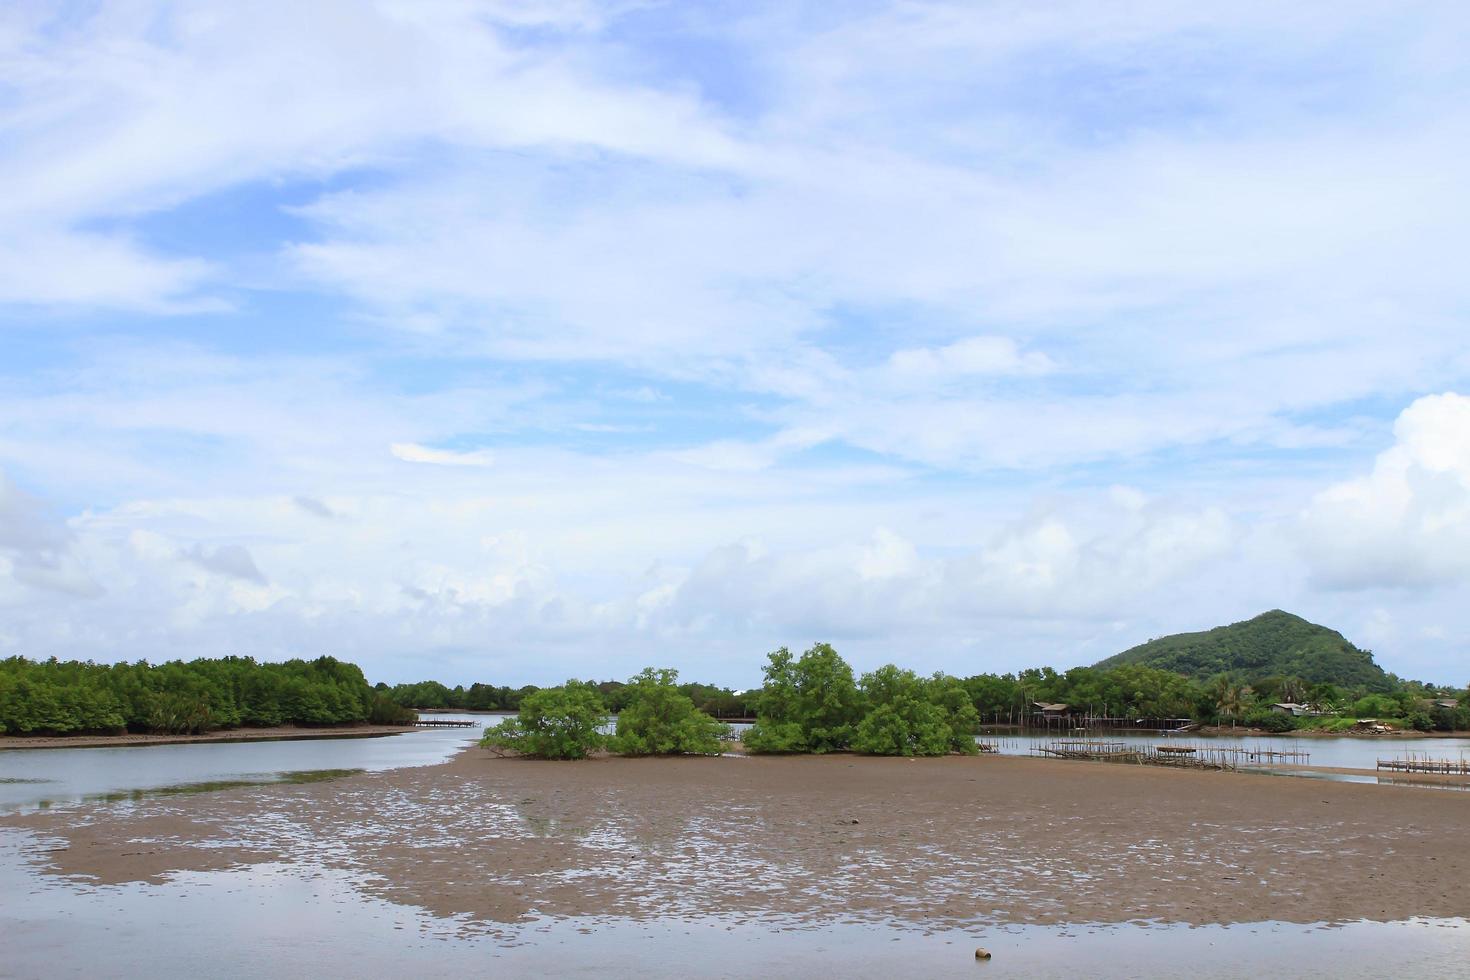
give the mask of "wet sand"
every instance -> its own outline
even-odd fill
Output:
[[[244,742],[249,741],[275,741],[372,737],[401,734],[416,730],[411,726],[363,725],[320,727],[282,726],[221,730],[195,735],[138,734],[54,736],[26,736],[0,735],[0,750],[119,747],[172,744]]]
[[[49,873],[106,882],[160,880],[172,871],[281,860],[365,874],[374,895],[460,919],[468,929],[542,916],[701,917],[910,922],[941,928],[992,924],[1153,921],[1200,924],[1262,921],[1312,922],[1462,915],[1470,905],[1470,858],[1462,844],[1470,816],[1470,793],[1012,757],[911,760],[850,757],[625,759],[556,763],[500,758],[474,747],[444,765],[370,774],[302,786],[269,786],[114,807],[91,806],[0,819],[38,835],[34,860]]]

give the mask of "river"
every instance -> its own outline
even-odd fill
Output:
[[[373,771],[440,763],[482,733],[480,728],[463,729],[423,729],[400,736],[292,741],[257,741],[42,750],[0,750],[0,813],[162,792],[206,791],[224,784],[264,783],[315,778],[351,771]],[[1139,745],[1174,744],[1308,753],[1313,766],[1372,770],[1379,758],[1397,758],[1409,753],[1450,760],[1470,758],[1470,739],[1355,738],[1209,737],[1101,732],[1077,736]],[[1025,755],[1061,736],[1054,735],[981,735],[1002,754]],[[438,714],[435,718],[495,724],[498,715]]]
[[[480,728],[419,729],[402,735],[360,738],[169,744],[91,748],[0,750],[0,813],[86,802],[104,802],[137,794],[202,791],[225,784],[271,783],[353,771],[375,771],[441,763],[482,733]],[[484,716],[434,715],[440,719],[481,721]]]

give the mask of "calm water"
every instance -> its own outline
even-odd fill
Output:
[[[1001,754],[1029,755],[1033,748],[1059,739],[1080,738],[1114,741],[1143,746],[1163,744],[1188,745],[1218,748],[1240,748],[1253,751],[1301,751],[1310,754],[1310,765],[1340,768],[1374,769],[1378,759],[1401,758],[1406,754],[1451,760],[1470,759],[1470,738],[1375,738],[1327,737],[1314,738],[1210,736],[1176,735],[1172,736],[1123,734],[1099,731],[1085,734],[1014,735],[981,735],[979,741],[996,744]]]
[[[17,852],[20,834],[0,834],[0,934],[6,937],[0,975],[20,977],[115,976],[345,977],[436,974],[474,976],[800,977],[821,974],[847,977],[1159,977],[1230,978],[1249,976],[1463,976],[1470,951],[1470,924],[1461,919],[1315,926],[1267,923],[1195,928],[1154,925],[1039,927],[927,931],[913,926],[771,920],[755,922],[716,917],[647,921],[599,918],[567,919],[489,928],[362,896],[353,877],[341,872],[273,864],[239,871],[179,874],[162,885],[87,887],[43,881],[22,868]],[[980,944],[995,958],[979,964],[972,953]]]
[[[292,741],[176,744],[129,747],[31,750],[0,750],[0,813],[103,799],[133,792],[186,788],[215,783],[282,781],[307,773],[353,770],[376,771],[444,762],[467,742],[479,738],[481,728],[425,730],[387,737]],[[438,717],[471,719],[469,715]]]
[[[472,976],[807,976],[819,972],[848,976],[1064,977],[1431,976],[1470,976],[1470,922],[1446,919],[1308,927],[1279,923],[1197,928],[1151,925],[1039,927],[930,932],[908,925],[729,919],[714,916],[656,921],[574,919],[492,927],[363,896],[358,877],[310,865],[269,864],[236,871],[177,874],[162,884],[92,886],[48,878],[28,868],[21,851],[35,841],[20,831],[0,830],[0,977],[209,975],[252,977],[311,975],[323,977],[457,972]],[[382,738],[0,752],[0,809],[18,810],[205,783],[275,781],[326,770],[377,770],[442,762],[481,730],[453,729]],[[1316,765],[1371,768],[1374,760],[1408,751],[1452,759],[1470,751],[1467,740],[1306,740],[1214,738],[1198,744],[1305,748]],[[1003,752],[1024,754],[1046,737],[999,739]],[[995,959],[978,964],[972,956],[977,944],[992,950]],[[1157,735],[1126,740],[1155,743]]]
[[[101,800],[134,792],[203,788],[213,783],[268,782],[300,778],[306,774],[353,770],[373,771],[441,763],[467,742],[478,738],[483,728],[420,730],[405,735],[377,738],[266,742],[213,743],[110,748],[0,751],[0,812],[15,812],[42,807]],[[1298,750],[1309,752],[1312,766],[1373,769],[1377,760],[1411,753],[1445,759],[1470,758],[1470,739],[1402,739],[1210,737],[1109,734],[1096,737],[1142,745],[1164,742],[1277,751]],[[981,740],[996,743],[1002,754],[1028,755],[1034,746],[1045,744],[1058,736],[986,736]],[[473,720],[492,726],[500,718],[486,715],[439,715],[443,718]]]

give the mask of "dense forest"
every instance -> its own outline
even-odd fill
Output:
[[[14,657],[0,661],[0,732],[8,734],[50,734],[135,732],[189,734],[246,726],[325,725],[367,722],[390,723],[412,720],[412,714],[369,686],[358,666],[329,657],[261,664],[248,657],[228,657],[151,665],[145,662],[102,665],[89,662],[35,661]]]
[[[1337,632],[1281,610],[1273,610],[1249,620],[1200,632],[1176,634],[1154,639],[1109,658],[1095,665],[1103,670],[1134,664],[1166,670],[1202,680],[1224,673],[1236,673],[1249,683],[1270,676],[1297,677],[1309,684],[1329,683],[1339,687],[1386,693],[1393,689],[1393,682],[1374,661],[1371,652],[1357,648]]]
[[[1035,720],[1038,704],[1065,704],[1074,715],[1157,722],[1187,719],[1210,724],[1240,724],[1274,730],[1325,724],[1304,718],[1294,720],[1271,709],[1273,702],[1308,704],[1319,717],[1377,717],[1422,730],[1470,730],[1470,701],[1455,689],[1399,679],[1387,674],[1387,691],[1378,685],[1313,682],[1294,674],[1260,674],[1242,670],[1223,671],[1203,680],[1142,664],[1125,663],[1115,666],[1078,667],[1062,672],[1044,666],[1011,673],[953,677],[941,674],[924,680],[962,691],[983,725],[1026,724]],[[392,699],[416,708],[485,708],[514,711],[541,687],[497,688],[482,684],[450,689],[434,682],[379,688]],[[768,676],[762,687],[743,692],[688,682],[677,687],[698,709],[717,718],[755,718],[772,682]],[[636,692],[629,683],[585,680],[577,683],[597,697],[602,709],[614,715],[622,711]],[[473,701],[470,691],[504,692],[491,703]],[[1438,705],[1436,701],[1461,700],[1454,709]]]
[[[394,702],[415,709],[451,709],[473,711],[518,711],[525,698],[541,689],[534,685],[515,688],[475,682],[467,688],[462,685],[450,688],[436,680],[390,686],[380,683],[375,687]],[[698,709],[717,718],[748,718],[753,712],[754,694],[700,683],[678,684],[679,691],[691,699]],[[634,693],[631,683],[613,680],[584,682],[595,689],[605,707],[613,713],[621,712],[629,703]]]
[[[1350,727],[1353,719],[1371,717],[1424,731],[1470,730],[1470,697],[1458,689],[1398,679],[1335,632],[1278,610],[1243,623],[1156,639],[1091,666],[1059,672],[1047,666],[1003,674],[919,677],[892,665],[854,682],[855,703],[873,704],[881,695],[911,714],[902,724],[890,712],[871,722],[862,737],[869,746],[896,735],[879,731],[878,724],[923,725],[935,745],[946,725],[999,725],[1032,723],[1044,705],[1065,705],[1068,716],[1151,723],[1202,722],[1273,729]],[[436,681],[369,687],[359,667],[327,657],[266,664],[243,658],[107,665],[12,658],[0,662],[0,732],[11,734],[106,732],[190,733],[243,726],[308,725],[398,721],[413,717],[410,709],[521,710],[544,688],[477,683],[451,688]],[[793,665],[827,662],[831,672],[853,674],[832,648],[821,643],[797,659],[784,650],[770,656],[762,686],[746,691],[667,679],[657,687],[664,699],[669,688],[703,715],[719,719],[758,719],[754,740],[772,747],[801,741],[774,723],[783,692],[803,691]],[[609,715],[621,715],[650,698],[646,675],[628,680],[577,681],[577,697]],[[1301,718],[1272,709],[1276,702],[1304,705]],[[864,717],[846,724],[853,739]],[[941,725],[932,720],[938,710],[948,720]]]
[[[1367,710],[1424,730],[1470,726],[1470,700],[1425,695],[1445,693],[1407,684],[1391,695],[1319,685],[1310,688],[1301,678],[1261,678],[1262,693],[1226,673],[1205,684],[1175,673],[1129,664],[1109,670],[1078,668],[1061,675],[1047,668],[1014,675],[981,675],[964,679],[937,674],[927,678],[889,663],[859,677],[831,646],[819,643],[798,657],[784,648],[769,654],[762,687],[754,694],[755,723],[740,737],[749,752],[818,754],[847,751],[870,755],[926,756],[976,752],[983,708],[996,721],[1032,721],[1070,710],[1076,722],[1108,712],[1113,725],[1136,717],[1151,725],[1193,717],[1216,721],[1240,721],[1272,731],[1290,731],[1301,721],[1315,722]],[[679,690],[675,671],[646,669],[621,690],[628,698],[613,735],[606,732],[611,715],[605,695],[592,683],[575,680],[526,695],[516,716],[485,732],[482,745],[548,759],[578,759],[600,749],[626,754],[707,754],[720,751],[720,740],[735,737]],[[1288,693],[1326,698],[1308,719],[1273,710],[1263,699]]]

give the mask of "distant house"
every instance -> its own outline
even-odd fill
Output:
[[[1033,705],[1037,713],[1046,718],[1062,718],[1067,716],[1069,712],[1069,705],[1064,703],[1054,703],[1034,702]]]
[[[1417,701],[1418,708],[1427,711],[1432,711],[1439,710],[1452,711],[1459,707],[1459,700],[1452,698],[1440,698],[1434,699],[1422,698]]]
[[[1306,705],[1295,703],[1285,702],[1287,703],[1275,703],[1270,706],[1273,713],[1289,715],[1296,717],[1306,716],[1311,713],[1311,709]]]

